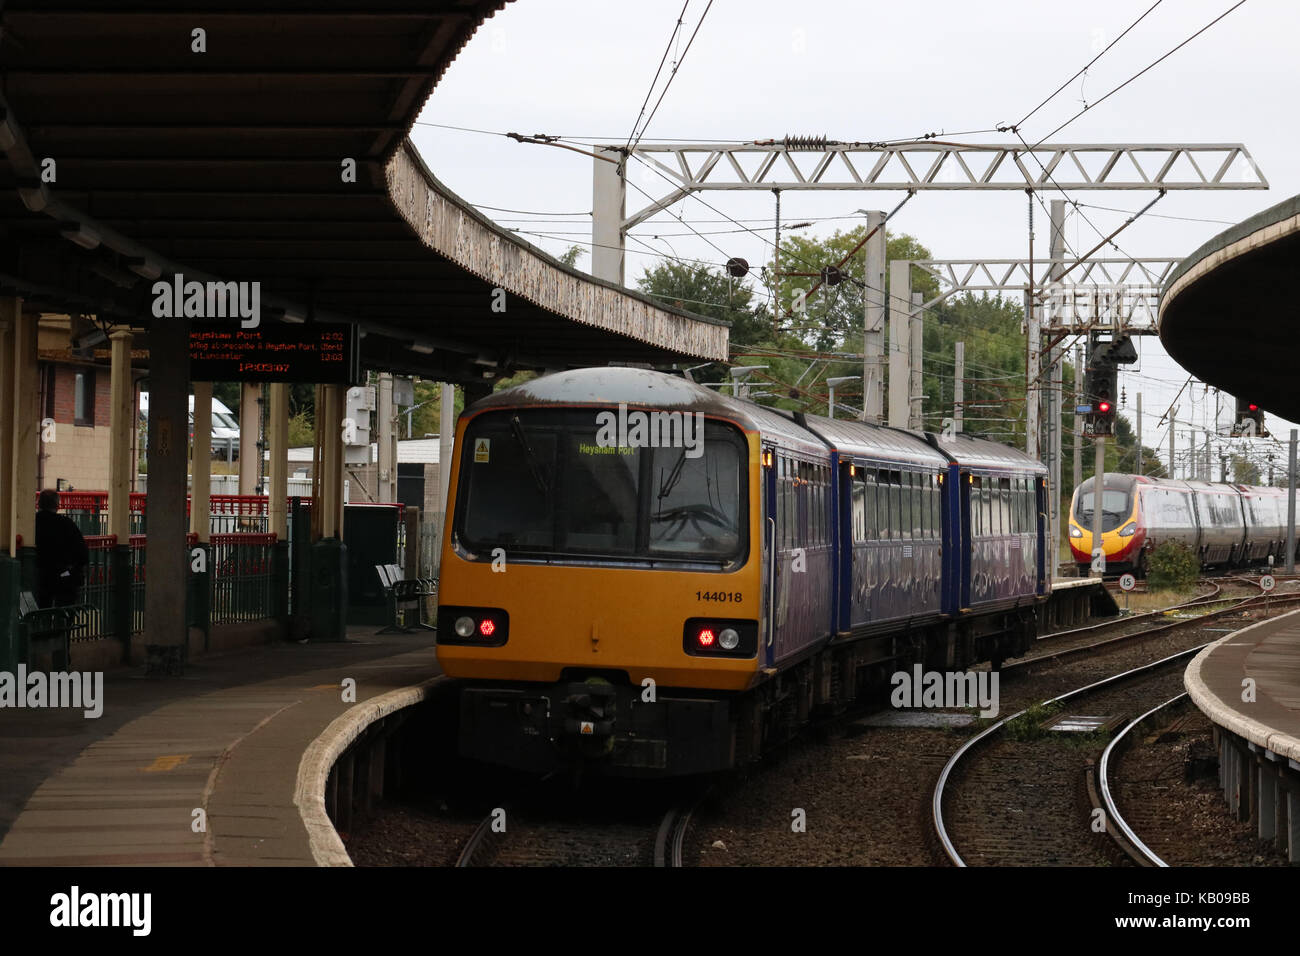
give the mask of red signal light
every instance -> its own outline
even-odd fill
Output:
[[[1249,404],[1247,409],[1251,412],[1255,412],[1259,410],[1259,406],[1255,404]]]
[[[494,621],[490,618],[484,618],[479,625],[479,632],[485,637],[491,637],[496,630]]]
[[[710,647],[716,642],[716,636],[714,632],[711,628],[702,628],[697,636],[697,641],[701,647]]]
[[[1099,412],[1103,414],[1108,414],[1111,410],[1111,403],[1104,401],[1098,403]]]

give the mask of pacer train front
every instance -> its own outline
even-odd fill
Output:
[[[439,584],[438,657],[445,674],[462,680],[460,741],[462,753],[523,769],[547,770],[582,757],[628,772],[693,773],[732,764],[727,694],[749,688],[758,670],[762,548],[758,494],[760,451],[757,429],[728,401],[682,379],[639,370],[610,368],[560,373],[493,395],[466,412],[459,421]]]

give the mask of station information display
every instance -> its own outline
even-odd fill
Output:
[[[284,324],[263,324],[256,328],[244,329],[238,321],[230,323],[205,321],[192,323],[189,337],[190,375],[192,381],[225,381],[354,384],[361,380],[357,330],[355,325],[324,323]]]

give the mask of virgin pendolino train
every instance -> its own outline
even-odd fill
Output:
[[[519,769],[545,772],[577,761],[606,773],[633,775],[689,774],[728,768],[753,758],[816,710],[839,707],[915,664],[946,671],[1022,654],[1036,635],[1037,608],[1051,588],[1045,556],[1046,469],[1017,450],[968,436],[946,437],[786,412],[723,396],[678,376],[611,366],[556,373],[497,393],[466,409],[458,422],[439,582],[438,657],[445,674],[462,681],[459,738],[462,754]]]
[[[1167,540],[1180,542],[1197,555],[1203,567],[1241,566],[1285,561],[1288,513],[1286,489],[1236,484],[1160,479],[1126,474],[1106,473],[1103,478],[1101,501],[1102,519],[1101,546],[1106,556],[1107,573],[1133,572],[1144,576],[1151,553]],[[1087,573],[1094,549],[1095,478],[1088,478],[1076,488],[1071,505],[1068,532],[1072,554],[1082,573]]]

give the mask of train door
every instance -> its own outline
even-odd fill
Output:
[[[1048,482],[1046,478],[1039,478],[1036,482],[1036,512],[1037,572],[1037,593],[1041,595],[1047,593],[1049,585],[1049,573],[1055,570],[1055,555],[1056,541],[1049,544],[1046,517],[1050,502]]]
[[[971,491],[972,482],[970,472],[963,470],[958,473],[959,505],[959,539],[958,554],[959,610],[969,609],[971,605],[971,585],[973,560],[973,543],[971,521],[972,498]]]
[[[760,459],[764,465],[762,472],[762,535],[763,539],[761,572],[763,581],[761,613],[763,622],[761,639],[762,649],[760,656],[768,667],[772,665],[776,626],[776,575],[778,566],[777,509],[777,487],[778,468],[785,464],[778,457],[774,446],[764,445]]]

